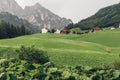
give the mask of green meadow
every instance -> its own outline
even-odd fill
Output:
[[[91,66],[95,67],[97,66],[101,66],[104,64],[111,64],[115,61],[119,59],[120,51],[120,30],[119,29],[115,30],[105,30],[93,33],[86,34],[80,35],[75,35],[71,34],[67,35],[63,34],[36,34],[24,36],[19,37],[10,39],[4,39],[0,40],[0,55],[2,59],[7,54],[11,57],[17,57],[17,55],[15,52],[15,50],[19,48],[22,45],[29,46],[27,47],[34,45],[36,48],[41,49],[47,51],[47,52],[49,56],[51,61],[55,63],[57,65],[78,66],[76,65]]]

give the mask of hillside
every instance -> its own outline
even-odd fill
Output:
[[[14,52],[15,49],[20,47],[22,45],[28,46],[35,45],[36,48],[41,49],[42,49],[48,52],[48,54],[50,57],[51,61],[58,65],[67,65],[74,66],[78,65],[97,66],[102,66],[100,65],[106,63],[108,64],[114,62],[114,61],[119,59],[120,44],[118,44],[120,40],[119,33],[120,35],[120,29],[112,31],[107,31],[107,30],[94,33],[81,35],[66,35],[48,34],[37,34],[26,36],[14,38],[12,39],[0,40],[0,49],[1,57],[4,53],[8,53],[14,57],[17,55]],[[109,50],[110,52],[107,51]],[[113,35],[110,35],[111,34]]]
[[[21,19],[16,16],[6,12],[0,12],[0,20],[3,20],[12,24],[16,26],[20,26],[23,25],[30,31],[34,33],[38,32],[38,29],[37,31],[36,26],[34,26],[27,21],[28,20]]]
[[[100,9],[95,15],[94,15],[79,22],[70,28],[78,27],[82,29],[89,29],[94,27],[98,27],[97,26],[104,28],[102,27],[112,27],[110,26],[118,27],[120,23],[120,3],[118,4],[117,4]]]

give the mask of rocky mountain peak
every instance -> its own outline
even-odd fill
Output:
[[[38,3],[35,4],[31,6],[25,6],[24,10],[25,10],[29,8],[36,10],[34,9],[44,8]]]
[[[0,12],[7,12],[11,13],[15,15],[19,15],[20,16],[23,11],[23,9],[19,6],[15,0],[0,0]]]
[[[36,5],[31,6],[27,6],[23,9],[21,8],[15,0],[0,0],[0,12],[7,12],[17,16],[20,18],[27,20],[27,21],[35,26],[37,26],[39,27],[35,29],[40,30],[42,29],[40,28],[46,27],[50,28],[53,29],[51,28],[61,29],[71,23],[73,22],[70,20],[65,19],[67,18],[62,18],[57,15],[53,13],[49,10],[45,8],[38,3],[34,4]]]
[[[38,7],[42,7],[40,3],[36,3],[34,6]]]

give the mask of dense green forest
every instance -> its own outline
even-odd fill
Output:
[[[90,17],[79,22],[75,24],[71,24],[67,26],[68,29],[75,28],[79,28],[83,30],[86,30],[87,28],[87,30],[92,28],[95,27],[102,27],[100,28],[115,26],[113,27],[118,27],[118,26],[120,23],[120,3],[118,4],[116,4],[105,8],[101,9],[94,15]]]
[[[24,25],[19,26],[15,26],[12,24],[6,22],[2,20],[0,22],[0,39],[9,38],[17,37],[18,36],[30,34],[30,32],[26,29]]]

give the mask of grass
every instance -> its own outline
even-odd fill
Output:
[[[107,30],[94,33],[87,34],[81,35],[72,35],[74,34],[67,35],[61,34],[63,35],[55,34],[35,34],[33,35],[23,36],[11,39],[6,39],[0,40],[0,54],[2,58],[2,55],[7,53],[12,57],[16,57],[15,49],[19,48],[21,45],[30,46],[35,45],[36,48],[42,49],[47,51],[49,56],[50,56],[51,61],[55,63],[57,65],[67,65],[74,66],[78,65],[93,66],[100,66],[103,64],[110,64],[116,60],[120,59],[119,58],[120,50],[120,46],[119,42],[120,40],[119,33],[120,35],[120,31],[119,29],[117,30],[109,31]],[[110,49],[110,53],[109,53],[105,50]]]

